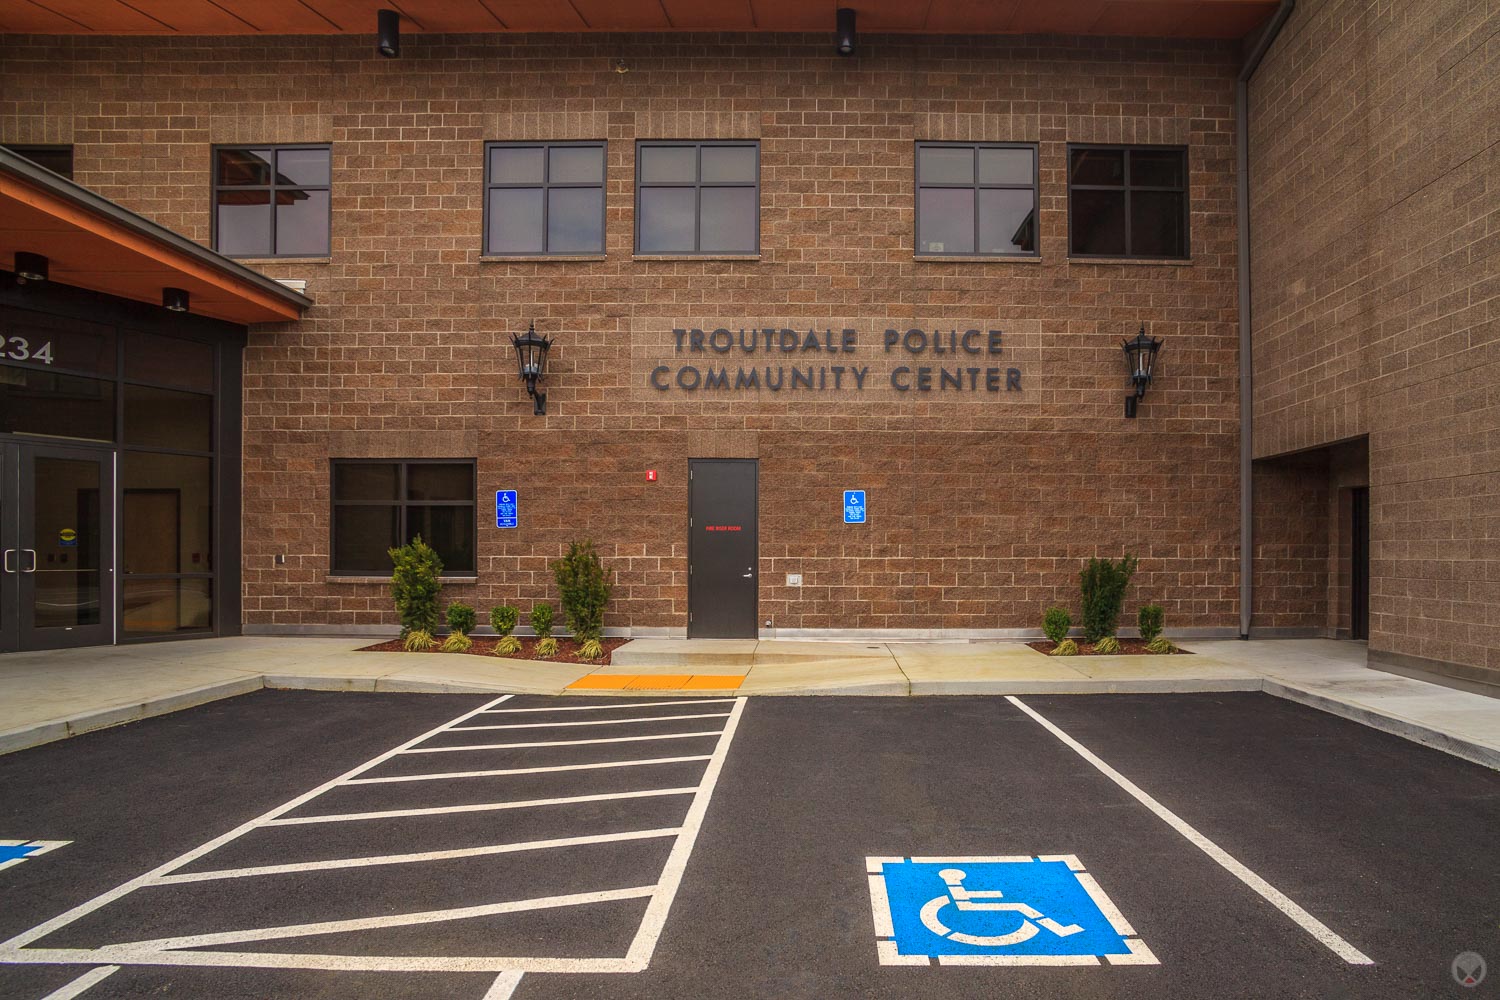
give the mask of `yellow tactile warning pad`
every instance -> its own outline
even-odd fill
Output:
[[[566,686],[570,690],[731,690],[739,688],[745,679],[743,675],[672,675],[662,674],[624,675],[595,673],[586,676]]]

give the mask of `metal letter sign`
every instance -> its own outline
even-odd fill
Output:
[[[510,490],[496,491],[496,523],[498,528],[518,528],[518,491]]]
[[[879,961],[885,965],[929,965],[934,957],[942,965],[1100,965],[1102,959],[1113,965],[1153,965],[1159,962],[1079,860],[1070,854],[1041,856],[866,858]]]
[[[853,524],[861,524],[866,523],[866,492],[862,490],[845,490],[844,495],[844,523]]]

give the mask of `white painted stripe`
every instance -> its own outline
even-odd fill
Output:
[[[520,723],[454,727],[453,732],[463,732],[493,730],[536,729],[634,724],[694,719],[727,718],[729,713],[704,713],[632,718],[559,722]]]
[[[1023,955],[972,954],[968,955],[940,955],[937,960],[941,966],[999,966],[1022,967],[1064,966],[1096,966],[1100,964],[1098,959],[1091,955]]]
[[[1155,965],[1160,964],[1156,956],[1141,940],[1133,938],[1124,942],[1129,949],[1129,955],[1108,955],[1104,956],[1111,965],[1125,966],[1144,965]]]
[[[682,825],[683,831],[677,839],[664,867],[656,892],[648,904],[640,926],[627,952],[627,959],[645,968],[653,954],[681,881],[745,706],[745,698],[737,698],[708,765]]]
[[[1044,855],[1038,856],[1037,860],[1045,862],[1061,862],[1066,864],[1072,872],[1080,872],[1084,870],[1084,866],[1078,857],[1072,854],[1062,854],[1060,855]]]
[[[1090,873],[1079,871],[1074,874],[1078,881],[1089,895],[1099,910],[1106,916],[1115,932],[1122,937],[1133,937],[1136,933],[1133,927],[1103,890]]]
[[[294,953],[213,951],[168,951],[108,945],[98,949],[59,949],[43,948],[0,951],[0,963],[23,964],[65,964],[96,965],[103,960],[118,965],[144,965],[174,967],[226,967],[321,970],[326,971],[496,973],[507,971],[562,973],[623,973],[638,971],[622,958],[495,957],[485,956],[370,956]]]
[[[685,756],[632,760],[597,762],[581,764],[547,766],[541,767],[429,773],[383,777],[352,779],[345,784],[357,785],[499,776],[521,775],[617,768],[651,765],[708,761],[712,755],[690,755]]]
[[[680,833],[679,827],[593,835],[427,852],[307,862],[172,874],[157,879],[153,885],[168,885],[267,875],[437,861],[484,856],[669,837]]]
[[[191,862],[256,829],[269,820],[290,811],[348,780],[375,767],[399,753],[461,722],[510,699],[513,695],[504,695],[483,704],[477,708],[414,738],[275,808],[127,882],[1,943],[0,952],[18,949],[47,935]]]
[[[108,965],[90,971],[82,976],[47,995],[41,1000],[72,1000],[86,992],[90,988],[119,970],[120,966],[116,965]]]
[[[872,902],[872,913],[876,938],[894,938],[894,931],[885,879],[883,875],[871,874],[867,876]]]
[[[510,1000],[523,975],[521,972],[504,972],[498,976],[484,996],[483,1000]]]
[[[568,797],[469,804],[451,806],[279,818],[265,821],[262,826],[283,826],[450,814],[494,811],[604,801],[695,794],[698,787],[685,787],[596,794]]]
[[[1031,855],[1013,856],[914,856],[909,860],[913,863],[924,864],[969,863],[1030,863],[1033,859]]]
[[[897,864],[904,863],[906,859],[900,856],[871,856],[866,858],[867,873],[875,874],[883,872],[883,867],[885,863]]]
[[[880,965],[921,966],[930,966],[931,962],[927,956],[915,955],[902,955],[897,949],[897,943],[893,940],[877,940],[877,955]]]
[[[464,907],[359,918],[236,930],[176,937],[126,942],[122,947],[165,951],[228,944],[275,940],[394,927],[406,927],[495,915],[636,899],[654,895],[657,887],[653,885],[503,902]]]
[[[1348,963],[1362,965],[1375,964],[1372,960],[1301,907],[1164,806],[1059,728],[1012,695],[1006,699],[1029,716],[1221,866],[1294,921],[1315,939]]]
[[[536,707],[488,710],[481,714],[500,714],[619,710],[635,708],[662,707],[692,707],[702,705],[734,702],[735,698],[721,698],[717,699],[677,699],[666,701],[616,703],[597,705],[579,705],[548,707]]]
[[[406,749],[401,753],[435,753],[471,750],[492,750],[537,748],[622,743],[674,739],[717,737],[721,735],[721,731],[708,731],[638,736],[574,740],[450,746]]]

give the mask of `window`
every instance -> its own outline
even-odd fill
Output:
[[[445,574],[474,573],[476,566],[475,547],[476,519],[475,468],[473,460],[422,460],[410,461],[334,460],[332,467],[332,572],[336,574],[388,575],[393,567],[387,551],[419,535],[440,554]]]
[[[229,256],[327,256],[330,252],[331,205],[330,196],[330,147],[325,146],[219,147],[214,150],[213,198],[214,202],[213,231],[214,249]]]
[[[1122,147],[1070,146],[1069,151],[1070,256],[1186,258],[1189,252],[1188,231],[1187,152],[1179,147]]]
[[[51,171],[69,180],[73,179],[73,147],[66,145],[13,145],[7,147],[10,151],[35,164]]]
[[[755,254],[759,252],[759,142],[638,142],[637,148],[636,252],[642,254]]]
[[[916,149],[916,246],[918,255],[975,256],[1034,256],[1037,252],[1037,220],[1036,149],[1035,145],[918,143]]]
[[[486,144],[485,255],[539,255],[598,254],[604,253],[605,193],[605,144],[598,141],[541,144],[494,143]]]

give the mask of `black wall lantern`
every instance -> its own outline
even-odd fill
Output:
[[[1134,393],[1125,399],[1125,417],[1130,418],[1136,417],[1138,400],[1143,398],[1152,379],[1155,361],[1162,344],[1160,339],[1147,337],[1143,324],[1134,339],[1121,342],[1126,356]]]
[[[400,53],[400,16],[397,11],[389,9],[380,9],[377,13],[378,38],[377,51],[379,55],[389,58],[397,58]]]
[[[171,287],[164,287],[162,299],[163,309],[178,313],[184,313],[189,310],[190,296],[187,290]]]
[[[512,335],[512,341],[516,351],[520,376],[526,385],[528,395],[534,399],[534,415],[545,415],[546,394],[538,390],[538,383],[544,379],[547,356],[552,342],[549,338],[537,335],[533,322],[524,336]]]
[[[21,282],[43,282],[49,279],[49,263],[47,257],[33,252],[17,251],[14,255],[14,266],[17,279]]]
[[[844,56],[850,56],[854,54],[856,37],[856,11],[851,8],[838,8],[836,14],[836,48],[839,55]]]

